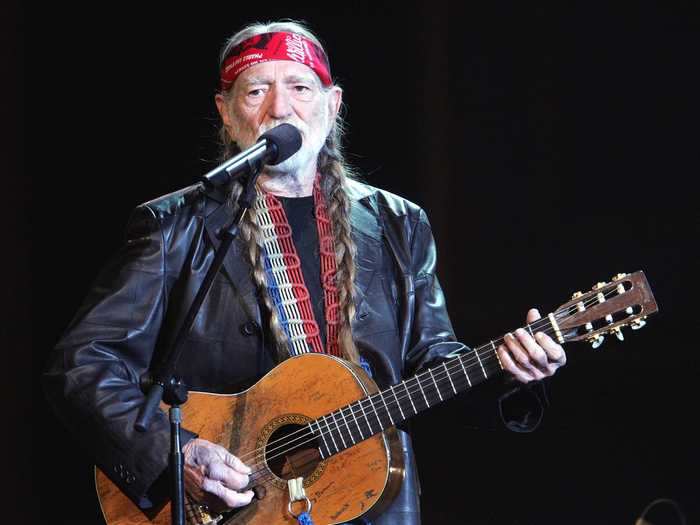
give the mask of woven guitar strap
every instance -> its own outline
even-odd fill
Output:
[[[292,239],[292,231],[282,204],[275,196],[258,188],[258,197],[254,208],[257,223],[262,233],[262,254],[267,286],[283,330],[289,341],[290,355],[296,355],[309,352],[324,352],[319,327],[314,315],[310,296],[303,277],[301,262]],[[326,326],[326,353],[338,356],[343,356],[338,344],[339,320],[339,300],[335,278],[337,268],[336,264],[333,233],[318,175],[314,183],[313,196],[320,251],[321,283],[323,288]]]

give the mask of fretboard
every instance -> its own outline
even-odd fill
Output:
[[[462,352],[414,376],[386,389],[340,408],[309,423],[309,427],[316,438],[322,458],[326,458],[342,451],[390,427],[402,422],[487,380],[500,374],[503,369],[495,348],[504,342],[502,337],[473,349]],[[531,325],[527,325],[523,328],[532,334]],[[541,331],[542,319],[537,329]]]

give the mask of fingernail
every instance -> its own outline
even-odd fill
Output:
[[[521,328],[518,328],[516,331],[517,334],[519,335],[523,335],[525,334],[525,330]]]
[[[540,316],[540,313],[538,309],[536,308],[533,309],[536,315],[539,316]]]

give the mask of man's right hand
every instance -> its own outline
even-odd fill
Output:
[[[198,502],[207,504],[213,511],[220,512],[228,508],[240,507],[249,504],[253,497],[253,491],[238,492],[248,485],[251,469],[235,456],[231,454],[223,447],[202,439],[193,439],[183,446],[185,489]]]

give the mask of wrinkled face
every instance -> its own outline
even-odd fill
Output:
[[[242,150],[253,145],[261,134],[282,123],[290,123],[300,130],[302,137],[302,147],[295,155],[275,166],[268,166],[267,171],[288,173],[315,167],[317,157],[333,125],[341,101],[341,89],[336,87],[324,90],[316,74],[305,65],[290,61],[270,61],[250,67],[237,78],[228,97],[216,95],[216,102],[223,121],[231,137]]]

